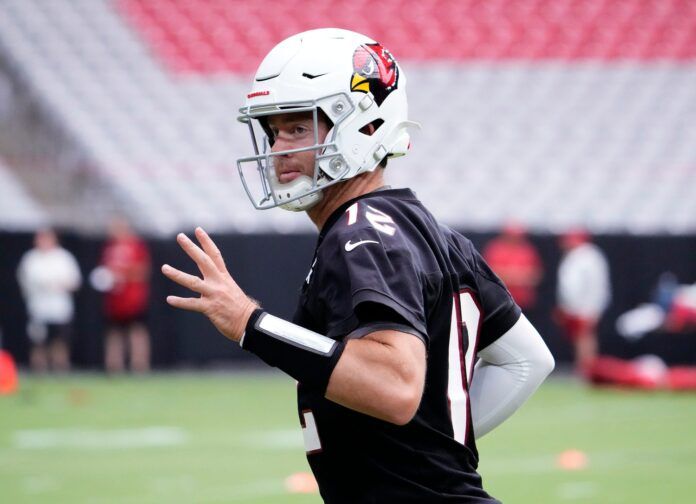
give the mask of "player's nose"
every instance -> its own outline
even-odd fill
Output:
[[[279,152],[295,148],[291,140],[287,138],[283,135],[278,135],[275,139],[272,147],[270,152]]]

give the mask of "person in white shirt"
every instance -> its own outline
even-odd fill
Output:
[[[17,270],[17,277],[26,305],[28,316],[27,333],[31,342],[30,362],[32,370],[42,372],[51,369],[60,372],[67,372],[70,367],[69,342],[74,311],[73,292],[77,290],[81,283],[81,274],[77,262],[72,254],[60,246],[54,230],[42,229],[37,232],[34,239],[34,247],[23,255]]]
[[[574,347],[576,370],[582,374],[586,373],[598,354],[598,343],[597,326],[602,315],[608,306],[611,298],[611,288],[608,262],[602,251],[594,244],[590,242],[588,234],[581,230],[574,230],[564,235],[561,240],[561,247],[565,251],[558,270],[557,299],[557,310],[558,320],[566,335],[571,341]]]

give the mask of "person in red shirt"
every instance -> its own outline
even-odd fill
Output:
[[[491,240],[483,250],[483,256],[489,265],[505,284],[516,303],[523,309],[530,309],[536,304],[537,288],[543,276],[542,262],[536,249],[526,237],[524,228],[520,224],[511,223],[504,227],[500,236]]]
[[[129,353],[131,370],[137,372],[147,372],[150,367],[150,347],[149,336],[145,323],[149,300],[150,256],[146,243],[136,235],[127,221],[122,218],[115,218],[109,228],[109,239],[102,253],[101,264],[109,283],[104,300],[104,311],[108,327],[106,332],[105,351],[105,364],[107,371],[111,373],[122,372],[125,368],[126,353]]]

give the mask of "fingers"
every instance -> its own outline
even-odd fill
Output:
[[[169,295],[166,299],[167,303],[174,307],[191,311],[200,312],[202,313],[204,310],[204,301],[200,298],[185,298]]]
[[[226,266],[222,254],[216,245],[206,232],[200,227],[196,227],[195,234],[205,253],[210,257],[217,268],[221,272],[227,272]]]
[[[196,264],[203,275],[205,277],[212,274],[215,274],[218,270],[212,259],[199,247],[189,238],[183,233],[179,233],[177,236],[177,241],[182,248]]]
[[[208,290],[204,281],[200,278],[196,276],[188,274],[166,264],[161,267],[162,273],[168,278],[178,284],[200,294],[205,294]]]

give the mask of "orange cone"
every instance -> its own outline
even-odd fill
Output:
[[[18,387],[18,376],[16,366],[12,357],[9,353],[3,350],[0,350],[0,395],[8,395],[17,391]]]
[[[298,494],[307,494],[318,493],[318,485],[313,475],[307,472],[301,472],[290,475],[285,481],[285,488],[289,493]]]
[[[561,470],[574,471],[585,469],[588,465],[588,457],[584,452],[576,449],[568,449],[559,454],[556,460],[556,464]]]

